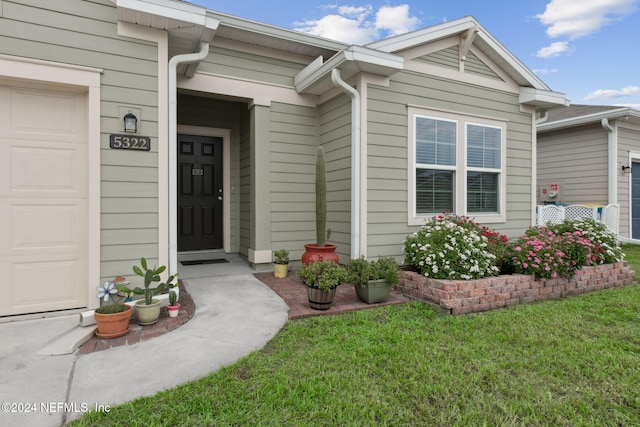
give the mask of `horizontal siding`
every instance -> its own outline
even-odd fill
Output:
[[[452,46],[452,47],[423,56],[419,58],[413,59],[416,61],[441,66],[446,68],[458,70],[459,68],[459,46]]]
[[[479,75],[486,77],[502,80],[495,72],[482,61],[474,54],[472,52],[468,52],[466,56],[465,65],[464,69],[467,73]]]
[[[600,125],[592,125],[568,130],[544,133],[538,136],[537,155],[537,185],[547,185],[553,182],[562,183],[562,202],[569,204],[594,203],[606,204],[608,200],[608,181],[607,174],[608,152],[607,145],[608,135]],[[540,201],[539,193],[536,200]]]
[[[450,80],[403,71],[392,77],[389,89],[370,85],[368,104],[368,207],[368,252],[370,256],[394,256],[400,261],[403,255],[402,241],[420,227],[407,225],[408,209],[407,203],[408,193],[407,163],[408,159],[408,127],[407,104],[449,111],[458,111],[462,114],[493,118],[507,121],[507,145],[506,186],[507,194],[507,224],[489,224],[490,227],[509,235],[520,235],[531,223],[531,175],[532,171],[531,148],[531,114],[521,113],[517,95]]]
[[[83,1],[79,0],[52,1],[38,0],[6,1],[2,1],[2,15],[0,19],[0,53],[4,54],[103,69],[101,77],[101,129],[102,197],[101,202],[102,218],[101,277],[110,279],[117,274],[130,275],[133,263],[142,256],[154,259],[158,258],[157,141],[158,108],[157,103],[157,47],[152,43],[118,36],[115,4],[108,0]],[[140,109],[139,126],[142,134],[152,138],[152,152],[130,152],[109,149],[109,134],[122,132],[120,113],[122,107]]]
[[[630,182],[633,175],[622,173],[620,168],[618,171],[618,186],[617,190],[618,202],[620,206],[619,227],[620,235],[624,237],[631,237],[630,226],[630,220],[632,213],[630,201]],[[640,126],[635,126],[632,128],[619,126],[618,129],[618,161],[617,165],[625,165],[629,166],[629,152],[640,152]]]
[[[299,260],[304,251],[304,244],[315,242],[315,155],[317,144],[317,122],[316,109],[273,102],[271,110],[271,175],[270,179],[271,191],[271,241],[273,250],[284,248],[290,251],[291,260]]]
[[[305,67],[301,64],[263,56],[212,46],[208,57],[200,63],[199,71],[231,76],[237,78],[257,81],[293,87],[295,75]]]

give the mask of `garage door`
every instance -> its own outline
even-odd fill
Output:
[[[86,95],[61,88],[42,86],[31,86],[20,83],[0,80],[0,273],[0,312],[1,316],[87,307],[88,260],[87,207],[87,138]]]

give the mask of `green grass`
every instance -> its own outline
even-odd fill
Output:
[[[263,349],[203,379],[113,408],[109,414],[89,413],[73,425],[163,425],[182,426],[226,425],[303,426],[333,425],[528,426],[640,426],[640,285],[461,317],[441,315],[426,305],[416,303],[292,321]],[[640,273],[640,247],[625,247],[628,261]]]

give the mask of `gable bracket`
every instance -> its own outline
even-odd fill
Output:
[[[461,35],[460,41],[459,54],[459,60],[462,62],[466,60],[466,56],[480,28],[476,25],[474,25]]]

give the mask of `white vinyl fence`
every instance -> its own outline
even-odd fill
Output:
[[[573,205],[564,206],[560,205],[540,205],[536,206],[536,225],[544,225],[548,223],[559,223],[566,219],[590,218],[605,223],[609,229],[617,235],[619,230],[619,205],[615,204],[611,204],[606,206],[595,206]]]

